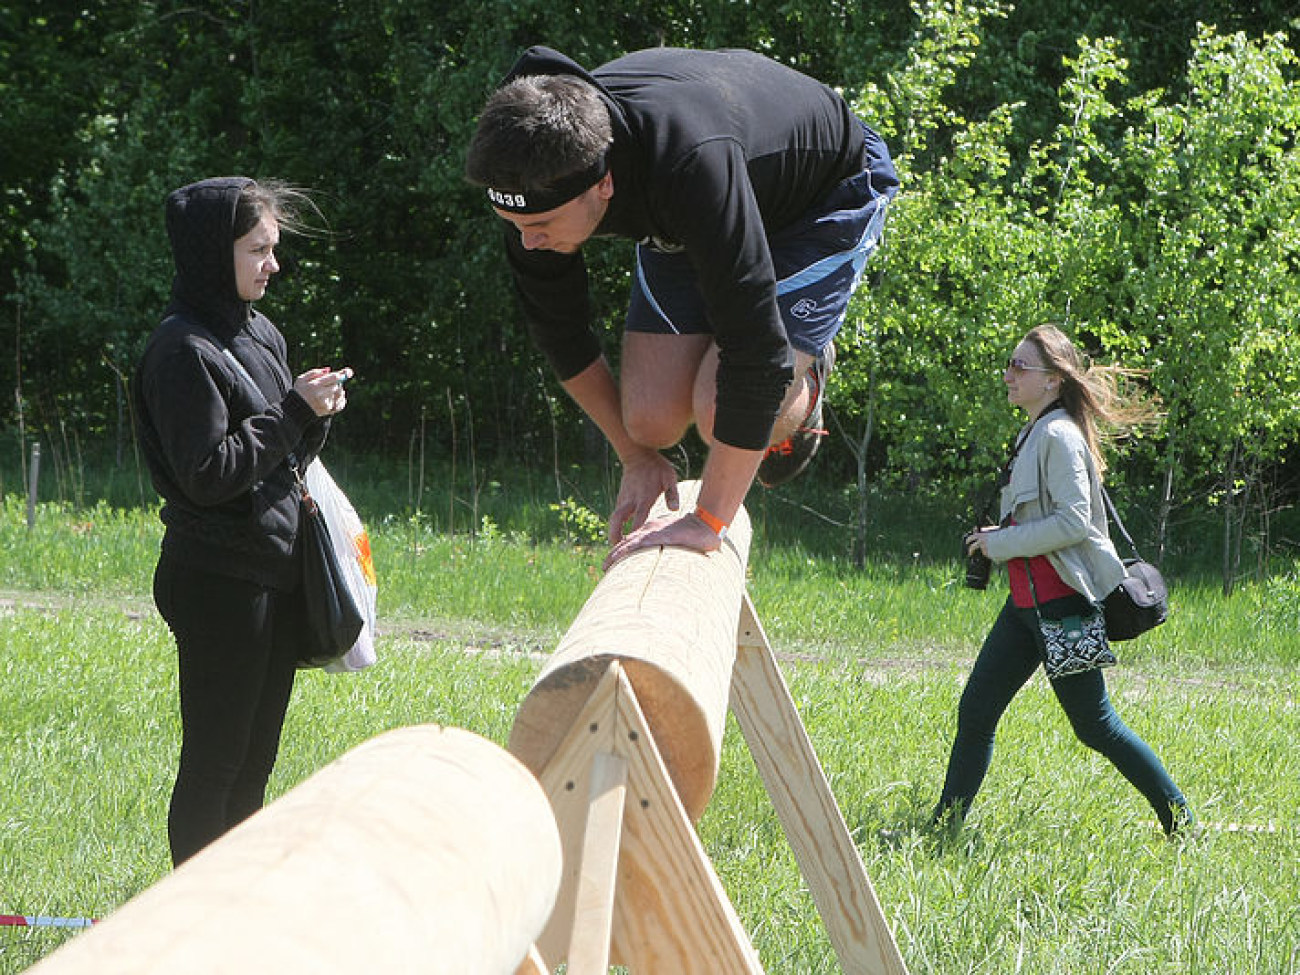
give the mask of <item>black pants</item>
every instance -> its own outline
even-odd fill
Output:
[[[304,622],[300,592],[286,593],[252,583],[175,564],[164,556],[154,575],[154,597],[160,612],[172,631],[177,643],[182,740],[179,767],[167,818],[172,861],[177,865],[262,807],[296,673],[297,645]]]

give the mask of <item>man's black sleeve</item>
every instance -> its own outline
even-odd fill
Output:
[[[515,227],[505,226],[506,253],[530,334],[560,379],[564,381],[574,377],[593,363],[601,354],[600,342],[593,329],[586,267],[580,252],[570,255],[547,251],[525,250]]]
[[[674,236],[683,243],[693,264],[719,350],[714,435],[719,442],[755,451],[767,446],[777,412],[793,375],[793,352],[777,305],[775,272],[762,218],[752,187],[741,147],[731,139],[717,139],[706,143],[683,158],[677,170],[664,179],[665,197],[659,209],[675,217]]]

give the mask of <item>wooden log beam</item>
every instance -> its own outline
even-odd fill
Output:
[[[550,802],[535,778],[505,750],[467,731],[426,725],[393,730],[351,750],[229,833],[91,929],[47,957],[31,971],[41,975],[273,972],[277,975],[416,971],[502,974],[543,970],[533,945],[551,913],[561,880],[561,845]]]
[[[681,801],[694,822],[703,814],[716,783],[736,648],[736,631],[743,594],[752,527],[742,507],[721,550],[705,555],[685,549],[665,547],[638,551],[613,567],[600,581],[518,710],[508,748],[536,773],[544,769],[613,660],[620,662],[633,688]],[[699,482],[682,482],[679,486],[683,510],[691,509],[698,494]],[[650,517],[665,513],[662,498]]]

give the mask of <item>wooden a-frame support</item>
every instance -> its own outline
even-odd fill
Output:
[[[606,975],[610,963],[625,965],[633,975],[762,975],[760,961],[674,789],[627,675],[618,661],[612,662],[539,779],[552,802],[564,846],[565,871],[555,910],[532,958],[519,972],[546,972],[560,960],[567,960],[567,975]],[[865,869],[747,594],[741,605],[730,704],[846,975],[908,975]]]

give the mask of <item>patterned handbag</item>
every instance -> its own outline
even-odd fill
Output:
[[[1087,615],[1072,615],[1060,620],[1045,619],[1040,612],[1029,560],[1025,559],[1026,568],[1038,623],[1045,645],[1045,669],[1049,678],[1053,679],[1092,670],[1116,665],[1118,661],[1109,644],[1105,619],[1100,609],[1094,607]]]

